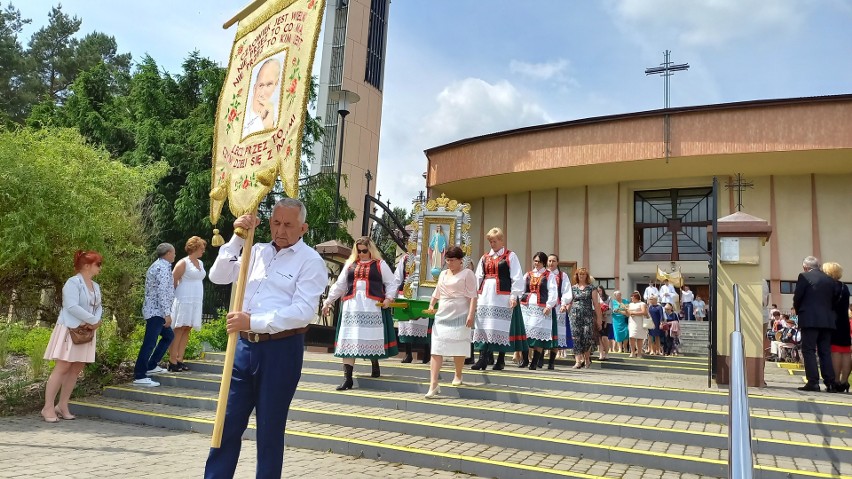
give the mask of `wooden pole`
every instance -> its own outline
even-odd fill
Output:
[[[238,333],[229,334],[220,387],[213,433],[211,440],[211,447],[216,448],[220,447],[229,392]],[[246,284],[251,258],[255,228],[248,229],[244,237],[245,241],[242,251],[240,269],[236,285],[236,290],[231,310],[241,311],[243,306]],[[256,217],[256,211],[251,214],[252,222]]]
[[[234,24],[242,20],[252,13],[265,3],[266,0],[254,0],[253,2],[245,7],[238,13],[233,17],[227,21],[223,25],[223,29],[227,29]]]

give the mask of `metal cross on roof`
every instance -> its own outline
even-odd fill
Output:
[[[737,173],[733,180],[729,180],[725,185],[725,189],[731,189],[735,191],[737,195],[737,211],[741,211],[743,207],[742,200],[742,194],[745,189],[754,187],[754,183],[745,179],[741,173]]]
[[[664,78],[664,107],[667,111],[670,106],[670,82],[669,77],[676,71],[682,71],[690,69],[688,64],[674,64],[670,60],[670,50],[664,51],[664,62],[658,67],[652,67],[645,70],[646,75],[661,74]],[[670,121],[668,111],[664,116],[664,152],[666,163],[668,163],[671,151],[670,144],[671,144]]]

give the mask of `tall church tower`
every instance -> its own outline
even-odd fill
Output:
[[[311,175],[322,172],[336,173],[340,140],[338,102],[329,98],[329,92],[343,89],[357,93],[361,100],[350,108],[346,121],[343,150],[342,172],[348,179],[348,183],[341,181],[341,197],[345,197],[357,216],[346,225],[353,238],[360,236],[363,213],[363,201],[367,188],[366,174],[369,169],[373,179],[369,186],[369,194],[374,194],[377,174],[379,135],[381,123],[386,42],[390,0],[327,0],[320,71],[317,111],[323,122],[325,133],[321,143],[316,143],[315,160],[311,167]]]

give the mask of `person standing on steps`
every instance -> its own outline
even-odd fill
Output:
[[[798,314],[801,337],[801,345],[807,383],[798,389],[804,391],[820,391],[819,378],[821,373],[828,392],[834,392],[836,388],[834,372],[830,352],[831,333],[836,327],[833,306],[839,293],[835,280],[820,270],[819,260],[811,255],[803,259],[803,272],[799,274],[793,298],[793,306]],[[820,359],[817,366],[817,355]]]
[[[557,285],[557,291],[558,301],[552,312],[554,319],[554,336],[557,342],[551,352],[548,364],[548,369],[552,371],[555,367],[555,362],[557,350],[563,354],[559,357],[565,357],[566,349],[573,348],[573,343],[567,319],[567,308],[572,300],[572,289],[569,275],[559,269],[559,257],[555,254],[550,254],[548,258],[547,266],[551,274],[554,275]]]
[[[334,301],[342,297],[341,312],[337,325],[334,356],[342,358],[344,369],[344,381],[336,390],[347,390],[353,387],[352,375],[356,358],[370,359],[372,366],[372,377],[380,377],[380,369],[378,360],[398,355],[397,339],[389,306],[397,294],[399,283],[387,263],[383,261],[376,245],[369,237],[362,237],[356,240],[350,258],[346,261],[336,282],[330,289],[322,311],[324,315],[328,314]]]
[[[475,272],[479,288],[473,340],[480,351],[479,359],[471,368],[475,370],[482,370],[487,367],[489,356],[496,352],[500,353],[492,370],[502,370],[505,365],[505,352],[528,350],[522,317],[519,310],[517,300],[524,290],[523,272],[517,255],[505,247],[503,231],[499,228],[492,228],[485,236],[491,248],[479,261]]]
[[[525,288],[520,300],[523,319],[529,347],[534,350],[533,356],[530,363],[529,351],[523,351],[523,361],[518,367],[529,367],[530,371],[540,368],[539,361],[544,357],[544,350],[551,350],[553,346],[553,316],[551,312],[557,304],[558,298],[556,278],[546,267],[547,261],[547,254],[538,251],[532,258],[533,269],[524,275]]]
[[[175,337],[171,325],[172,321],[171,312],[175,294],[175,290],[171,267],[176,255],[175,249],[170,243],[162,243],[157,246],[156,251],[157,258],[147,270],[145,282],[145,296],[142,310],[146,323],[145,333],[135,365],[133,385],[144,387],[156,387],[161,384],[147,376],[168,371],[158,365]]]
[[[290,405],[300,378],[303,361],[305,334],[315,316],[320,297],[329,280],[325,263],[316,251],[303,242],[302,237],[307,232],[306,207],[297,199],[285,198],[275,203],[269,222],[272,242],[253,244],[243,303],[227,314],[226,328],[229,334],[238,333],[228,399],[220,448],[210,448],[205,471],[205,479],[233,478],[244,434],[253,410],[256,418],[257,477],[281,477],[285,440],[285,428]],[[208,276],[214,284],[229,284],[237,280],[242,262],[240,253],[246,242],[236,234],[220,249]],[[234,227],[250,230],[261,223],[254,215],[242,215],[234,221]]]
[[[403,347],[406,355],[401,363],[410,363],[413,361],[412,350],[412,344],[423,345],[424,352],[421,362],[425,364],[430,362],[430,351],[431,337],[434,320],[433,318],[423,317],[420,318],[402,321],[398,321],[398,341]],[[395,276],[400,294],[402,294],[402,288],[408,275],[407,270],[408,265],[413,264],[415,257],[415,252],[411,251],[401,256],[396,266]],[[416,243],[411,243],[416,248]]]

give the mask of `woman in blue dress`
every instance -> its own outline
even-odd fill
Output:
[[[651,295],[649,301],[648,312],[652,319],[654,324],[654,328],[648,330],[649,340],[649,355],[654,356],[659,356],[663,355],[661,343],[664,333],[661,328],[661,323],[663,319],[664,312],[663,308],[658,302],[657,296]]]
[[[627,343],[629,338],[628,319],[628,314],[627,310],[629,301],[622,298],[622,293],[618,290],[614,291],[610,302],[611,306],[613,326],[613,333],[615,344],[615,352],[619,353],[626,352],[629,347]]]

